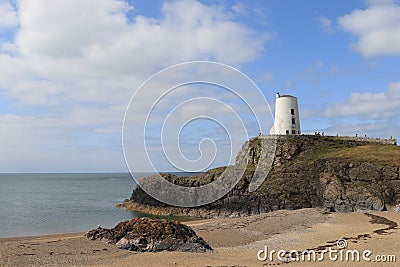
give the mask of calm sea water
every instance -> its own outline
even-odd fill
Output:
[[[126,211],[122,208],[116,208],[115,205],[130,197],[135,184],[128,173],[97,174],[0,174],[0,237],[13,237],[59,233],[87,231],[98,226],[107,227],[113,227],[120,221],[142,216],[141,214]]]

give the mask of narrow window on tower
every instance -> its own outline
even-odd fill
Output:
[[[291,109],[291,115],[295,115],[294,110],[295,109]]]
[[[296,124],[295,119],[296,118],[292,118],[292,124]]]
[[[289,130],[286,130],[286,134],[288,135],[289,134]]]
[[[294,130],[292,130],[292,134],[296,135],[294,134],[296,134],[296,131]]]

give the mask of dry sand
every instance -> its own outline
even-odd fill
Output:
[[[90,241],[83,237],[83,233],[78,233],[33,237],[0,239],[0,266],[284,266],[377,266],[377,262],[350,262],[330,261],[327,254],[323,262],[296,262],[284,263],[275,257],[273,261],[260,261],[257,257],[257,252],[267,246],[269,250],[296,250],[300,252],[306,249],[318,248],[323,249],[336,249],[336,240],[346,238],[349,246],[342,251],[357,249],[362,252],[367,249],[373,252],[371,259],[378,255],[397,255],[397,263],[379,263],[379,266],[400,266],[400,232],[396,225],[400,223],[400,214],[392,212],[370,212],[380,217],[374,217],[376,223],[371,223],[371,216],[361,213],[327,213],[321,210],[313,209],[303,209],[291,211],[278,211],[259,215],[240,218],[216,219],[186,222],[214,248],[214,252],[206,253],[166,252],[156,253],[139,253],[121,250],[114,246],[97,241]],[[380,230],[386,228],[392,228],[385,231]]]

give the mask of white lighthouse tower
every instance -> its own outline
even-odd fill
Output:
[[[301,134],[300,124],[300,120],[298,108],[298,102],[296,97],[289,95],[281,95],[278,93],[276,94],[275,117],[274,125],[271,129],[270,134],[273,135],[297,135]]]

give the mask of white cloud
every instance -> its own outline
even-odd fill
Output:
[[[332,24],[332,20],[329,19],[329,18],[322,16],[321,16],[318,18],[320,26],[325,32],[332,33],[336,31],[335,27]]]
[[[11,5],[9,1],[1,0],[0,1],[0,31],[3,27],[3,29],[14,28],[18,26],[18,18],[17,13],[13,6]]]
[[[125,2],[113,0],[102,0],[94,2],[89,0],[74,0],[62,2],[22,0],[19,4],[20,30],[17,32],[13,58],[6,58],[2,61],[9,71],[18,72],[20,79],[27,75],[57,82],[62,81],[81,83],[85,80],[110,80],[117,81],[123,76],[130,76],[129,83],[142,81],[153,72],[163,66],[190,60],[210,59],[236,65],[253,60],[263,48],[263,44],[270,37],[257,35],[254,31],[232,20],[228,12],[202,4],[196,1],[177,1],[164,3],[160,19],[136,16],[133,23],[129,23],[125,16],[129,8]],[[115,90],[110,88],[109,95],[104,96],[105,101],[115,97]],[[14,78],[4,75],[1,82],[15,83]],[[6,43],[7,51],[12,51],[12,45]],[[77,89],[70,87],[68,93]],[[29,83],[32,77],[28,77]]]
[[[353,48],[360,53],[365,56],[400,55],[400,8],[398,1],[390,0],[368,0],[369,7],[364,10],[356,10],[349,14],[338,18],[338,23],[344,30],[354,34],[357,38],[357,42],[352,44]]]
[[[79,0],[63,1],[41,0],[20,0],[14,14],[20,20],[9,25],[20,25],[15,34],[15,41],[0,42],[0,96],[18,109],[18,115],[6,114],[1,115],[1,139],[9,141],[1,145],[3,151],[12,151],[13,156],[0,164],[0,169],[5,170],[4,166],[18,166],[10,163],[19,157],[27,162],[31,159],[30,170],[35,170],[34,164],[43,159],[64,170],[72,167],[74,162],[78,170],[95,171],[96,158],[99,166],[120,166],[119,157],[115,157],[115,144],[120,142],[119,137],[125,108],[136,88],[154,72],[166,66],[184,61],[210,59],[238,65],[254,60],[262,50],[265,43],[271,37],[267,34],[260,36],[257,32],[234,21],[232,14],[221,7],[209,6],[193,0],[187,1],[167,1],[162,7],[160,16],[156,18],[138,16],[128,20],[127,13],[133,8],[124,1],[114,0]],[[98,149],[88,144],[106,144]],[[100,150],[103,155],[113,155],[113,160],[106,156],[99,156]],[[87,164],[93,156],[94,163]],[[41,166],[38,171],[45,171]],[[113,140],[111,145],[107,140]]]
[[[103,0],[99,1],[75,0],[64,2],[22,0],[19,5],[19,12],[21,28],[17,33],[13,59],[6,62],[9,68],[21,61],[37,76],[42,78],[82,81],[82,78],[97,79],[106,75],[122,75],[149,74],[163,66],[194,59],[213,59],[232,64],[238,64],[253,60],[262,47],[265,40],[249,29],[231,20],[228,12],[204,5],[196,1],[175,1],[164,4],[160,18],[148,18],[141,16],[136,16],[133,23],[129,23],[125,16],[130,7],[124,1]],[[12,44],[4,44],[10,52]]]
[[[130,9],[127,4],[121,1],[98,0],[94,5],[92,1],[84,0],[56,1],[38,0],[34,1],[28,0],[21,0],[19,3],[19,15],[21,28],[16,37],[16,42],[18,46],[23,54],[43,56],[51,58],[74,58],[83,56],[96,46],[104,46],[111,45],[124,29],[126,23],[125,12]]]
[[[368,92],[362,93],[352,93],[348,99],[341,103],[337,103],[326,108],[323,114],[328,117],[347,116],[351,116],[369,119],[380,120],[384,120],[398,115],[400,111],[400,82],[389,84],[387,92],[373,93]]]
[[[5,172],[43,172],[74,171],[91,172],[122,171],[126,170],[121,149],[121,141],[114,135],[116,130],[121,131],[121,124],[122,118],[117,122],[114,109],[118,109],[118,114],[125,108],[113,107],[106,109],[97,109],[80,107],[75,109],[69,114],[47,114],[42,116],[14,115],[8,114],[0,116],[0,152],[3,156],[0,161],[0,171]],[[110,130],[111,126],[117,129]]]

